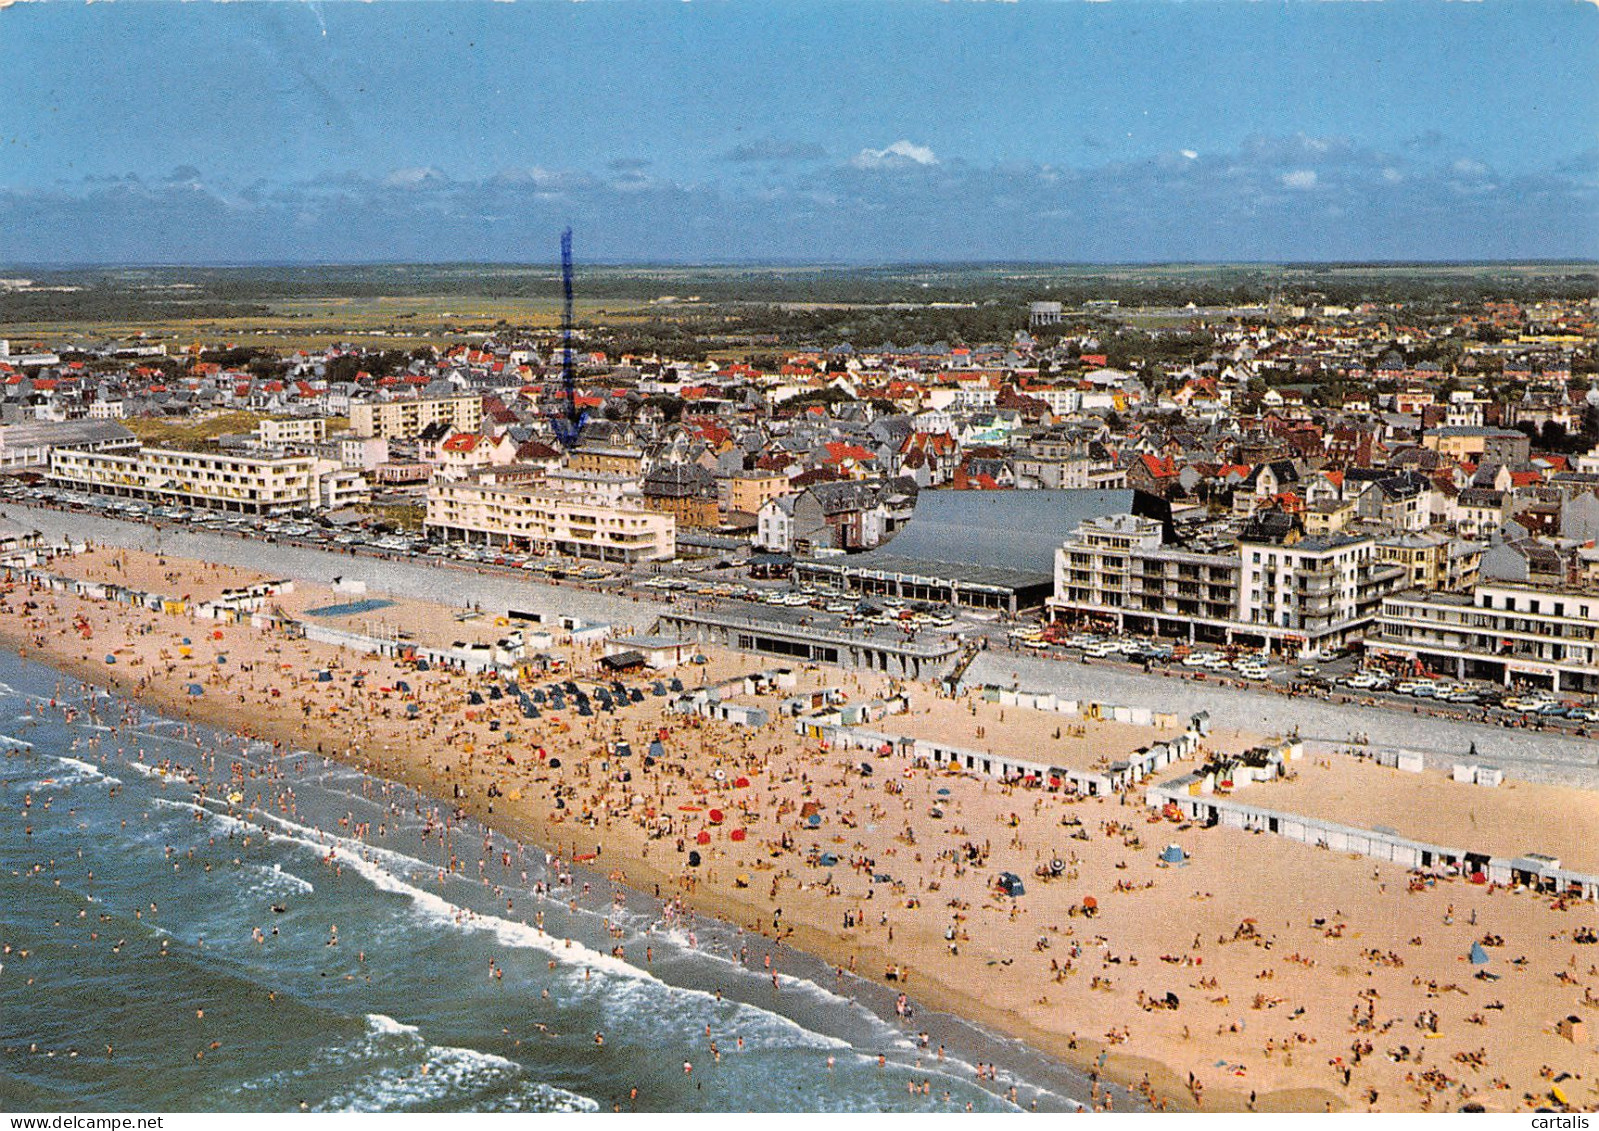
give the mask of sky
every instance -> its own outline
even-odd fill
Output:
[[[55,0],[0,9],[6,92],[0,96],[0,262],[18,264],[471,261],[546,262],[569,224],[581,258],[609,262],[1235,261],[1599,258],[1599,6],[1589,0],[1023,0],[1019,4],[910,0],[596,0],[195,3]]]

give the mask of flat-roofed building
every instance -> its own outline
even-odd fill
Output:
[[[45,421],[28,421],[0,426],[0,470],[48,466],[52,451],[63,447],[93,452],[133,451],[139,448],[139,441],[127,427],[113,421],[92,419],[55,422]]]
[[[1409,591],[1384,598],[1375,633],[1366,641],[1369,651],[1417,660],[1437,670],[1500,682],[1509,687],[1518,681],[1560,691],[1599,692],[1599,588],[1549,588],[1507,583],[1480,583],[1469,593],[1430,593]]]
[[[289,417],[285,418],[264,418],[258,421],[255,430],[255,438],[261,446],[272,448],[309,447],[322,442],[327,436],[327,420],[321,417]]]
[[[1270,540],[1242,540],[1228,549],[1200,552],[1164,544],[1161,523],[1129,513],[1085,519],[1056,551],[1054,596],[1048,602],[1051,616],[1102,630],[1273,648],[1294,654],[1306,648],[1340,647],[1358,638],[1374,619],[1381,596],[1399,587],[1402,570],[1376,562],[1373,539],[1343,535]]]
[[[676,553],[676,524],[673,516],[630,505],[611,506],[590,502],[555,489],[537,478],[518,475],[515,470],[483,472],[460,480],[435,480],[428,489],[425,527],[431,536],[532,550],[553,551],[573,556],[627,563],[673,559]]]
[[[179,449],[143,448],[127,454],[59,448],[51,452],[48,480],[59,487],[162,502],[255,514],[316,509],[321,505],[320,478],[338,469],[337,463],[308,455],[258,456]],[[342,480],[333,492],[343,503],[358,501],[360,491],[352,481]]]
[[[387,439],[414,439],[431,424],[443,424],[453,431],[474,432],[479,430],[483,422],[482,399],[475,395],[436,398],[421,398],[351,404],[350,412],[350,432],[357,437],[375,437]]]

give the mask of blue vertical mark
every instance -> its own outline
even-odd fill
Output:
[[[575,367],[573,353],[574,320],[572,230],[566,227],[561,238],[563,297],[562,346],[562,381],[565,404],[564,416],[557,412],[552,422],[556,436],[565,448],[570,449],[577,445],[588,415],[580,411],[576,401]]]

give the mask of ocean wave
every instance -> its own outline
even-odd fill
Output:
[[[93,764],[63,755],[52,755],[61,763],[76,771],[80,776],[80,780],[87,780],[102,779],[109,784],[114,785],[122,784],[118,778],[105,774],[101,768]]]
[[[15,751],[30,751],[34,748],[31,743],[16,737],[0,734],[0,749]]]
[[[451,1110],[576,1112],[598,1110],[598,1105],[586,1097],[550,1084],[527,1079],[523,1065],[496,1054],[465,1047],[434,1044],[424,1038],[419,1027],[380,1013],[366,1014],[364,1033],[347,1044],[321,1049],[306,1065],[243,1083],[240,1092],[272,1094],[292,1085],[296,1095],[316,1090],[319,1082],[327,1078],[325,1097],[311,1105],[318,1112],[380,1112],[447,1104]]]

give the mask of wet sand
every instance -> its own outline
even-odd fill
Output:
[[[1599,947],[1574,942],[1575,929],[1596,922],[1591,904],[1558,910],[1549,899],[1445,881],[1414,888],[1404,870],[1239,830],[1178,826],[1118,797],[1080,800],[912,766],[899,756],[873,760],[874,774],[859,774],[860,751],[825,750],[781,719],[757,730],[666,712],[661,697],[588,720],[563,711],[526,721],[510,700],[466,702],[486,681],[456,672],[428,671],[244,627],[211,625],[188,618],[14,587],[0,621],[6,642],[75,675],[140,697],[169,713],[323,752],[449,801],[513,835],[823,958],[1139,1089],[1170,1107],[1293,1109],[1449,1110],[1471,1100],[1498,1111],[1547,1102],[1553,1074],[1581,1074],[1560,1085],[1575,1106],[1593,1107],[1599,1059],[1554,1034],[1558,1018],[1599,1010]],[[871,724],[878,730],[987,738],[1041,725],[1021,708],[938,698],[928,685],[906,684],[912,714]],[[121,551],[57,563],[60,570],[177,595],[257,579],[245,572]],[[856,701],[889,691],[884,677],[814,668],[798,671],[800,688],[843,687]],[[389,612],[443,643],[465,637],[452,610],[418,604]],[[1113,758],[1150,739],[1133,728],[1084,723],[1083,752]],[[780,666],[776,660],[713,652],[710,665],[680,670],[685,685]],[[1472,939],[1489,937],[1493,981],[1478,978],[1465,958]],[[580,682],[598,660],[594,648],[561,649]],[[1028,892],[1014,901],[992,887],[1003,870],[1022,876]],[[1157,857],[1172,842],[1189,853],[1185,864],[1168,868]],[[647,771],[641,754],[659,736],[666,755]],[[1553,798],[1540,824],[1555,829],[1568,820]],[[1246,745],[1252,736],[1213,734],[1210,746]],[[608,754],[617,737],[637,752],[624,762]],[[1409,803],[1427,807],[1442,795],[1421,787]],[[1058,879],[1034,874],[1059,859]]]

